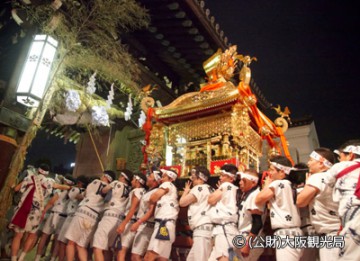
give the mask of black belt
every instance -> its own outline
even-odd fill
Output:
[[[308,225],[301,226],[300,228],[302,231],[305,237],[306,236],[312,236],[316,235],[316,233],[315,228],[310,224],[306,224]]]
[[[175,223],[176,220],[174,219],[154,219],[154,221],[159,223],[163,222],[167,222],[170,221]]]
[[[67,217],[67,214],[56,211],[52,211],[49,213],[56,214],[57,214],[62,217]]]
[[[94,209],[87,206],[84,206],[94,212],[98,215],[99,215],[99,212],[95,210]]]
[[[311,226],[311,224],[306,224],[308,225],[301,226],[300,229],[303,229]]]
[[[87,216],[96,220],[99,217],[98,212],[94,211],[88,211],[85,209],[79,208],[78,210],[77,208],[77,213],[81,213],[87,215]],[[87,207],[88,209],[93,210],[91,209]],[[96,214],[93,213],[95,212]]]

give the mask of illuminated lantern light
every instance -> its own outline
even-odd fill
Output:
[[[24,67],[23,67],[19,82],[18,83],[16,94],[17,98],[17,102],[29,107],[38,107],[38,106],[44,95],[47,87],[53,61],[55,56],[58,43],[55,39],[50,36],[44,35],[35,35],[29,51],[27,57]]]

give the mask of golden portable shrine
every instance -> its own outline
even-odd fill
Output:
[[[256,97],[252,92],[250,86],[251,72],[249,66],[252,60],[257,59],[247,56],[237,55],[236,46],[232,46],[224,52],[220,50],[202,64],[208,77],[207,82],[201,86],[201,90],[197,92],[186,93],[166,106],[158,108],[151,107],[155,104],[151,97],[145,97],[142,101],[143,109],[147,114],[147,120],[143,127],[145,133],[144,164],[151,164],[162,158],[167,160],[161,164],[177,170],[179,176],[186,176],[189,170],[197,165],[207,166],[212,174],[216,174],[221,166],[226,162],[236,164],[240,169],[253,168],[259,171],[259,158],[262,153],[262,141],[267,140],[271,154],[284,154],[291,160],[284,134],[287,128],[287,122],[284,118],[289,116],[284,114],[273,122],[258,109]],[[236,67],[241,61],[242,67],[240,71],[240,82],[236,87],[231,80]]]

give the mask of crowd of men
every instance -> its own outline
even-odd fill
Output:
[[[117,179],[114,171],[106,170],[97,178],[90,180],[84,177],[74,178],[66,175],[59,183],[47,177],[50,168],[45,165],[28,172],[25,178],[14,189],[22,193],[9,226],[14,232],[11,247],[11,260],[27,261],[27,254],[36,246],[36,261],[42,258],[48,243],[52,239],[51,260],[78,260],[82,261],[125,260],[131,255],[131,260],[169,260],[176,233],[176,222],[180,207],[188,207],[188,222],[192,232],[193,244],[186,260],[258,260],[266,247],[274,247],[277,261],[314,260],[357,260],[360,253],[360,139],[347,142],[334,152],[327,148],[317,148],[310,154],[307,164],[292,165],[291,161],[282,155],[269,158],[269,170],[261,177],[253,168],[240,171],[234,164],[224,164],[219,174],[219,182],[215,188],[208,184],[210,173],[206,167],[198,166],[191,170],[180,198],[174,182],[178,175],[174,170],[154,169],[146,175],[125,170],[120,171]],[[343,244],[333,244],[329,247],[321,243],[335,239],[343,239]],[[264,225],[268,216],[272,234],[265,234]],[[277,244],[270,246],[270,239]],[[306,243],[299,245],[300,239]]]

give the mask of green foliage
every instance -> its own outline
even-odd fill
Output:
[[[86,0],[80,1],[66,0],[62,0],[63,4],[60,9],[55,10],[48,4],[37,6],[24,6],[31,18],[31,21],[39,27],[41,32],[48,33],[60,41],[59,59],[63,59],[63,69],[89,71],[89,77],[95,70],[105,80],[109,82],[119,82],[126,86],[124,90],[128,92],[138,93],[138,84],[139,70],[132,56],[128,53],[125,45],[121,43],[121,35],[132,30],[147,26],[149,22],[149,17],[145,9],[139,6],[135,0]]]

